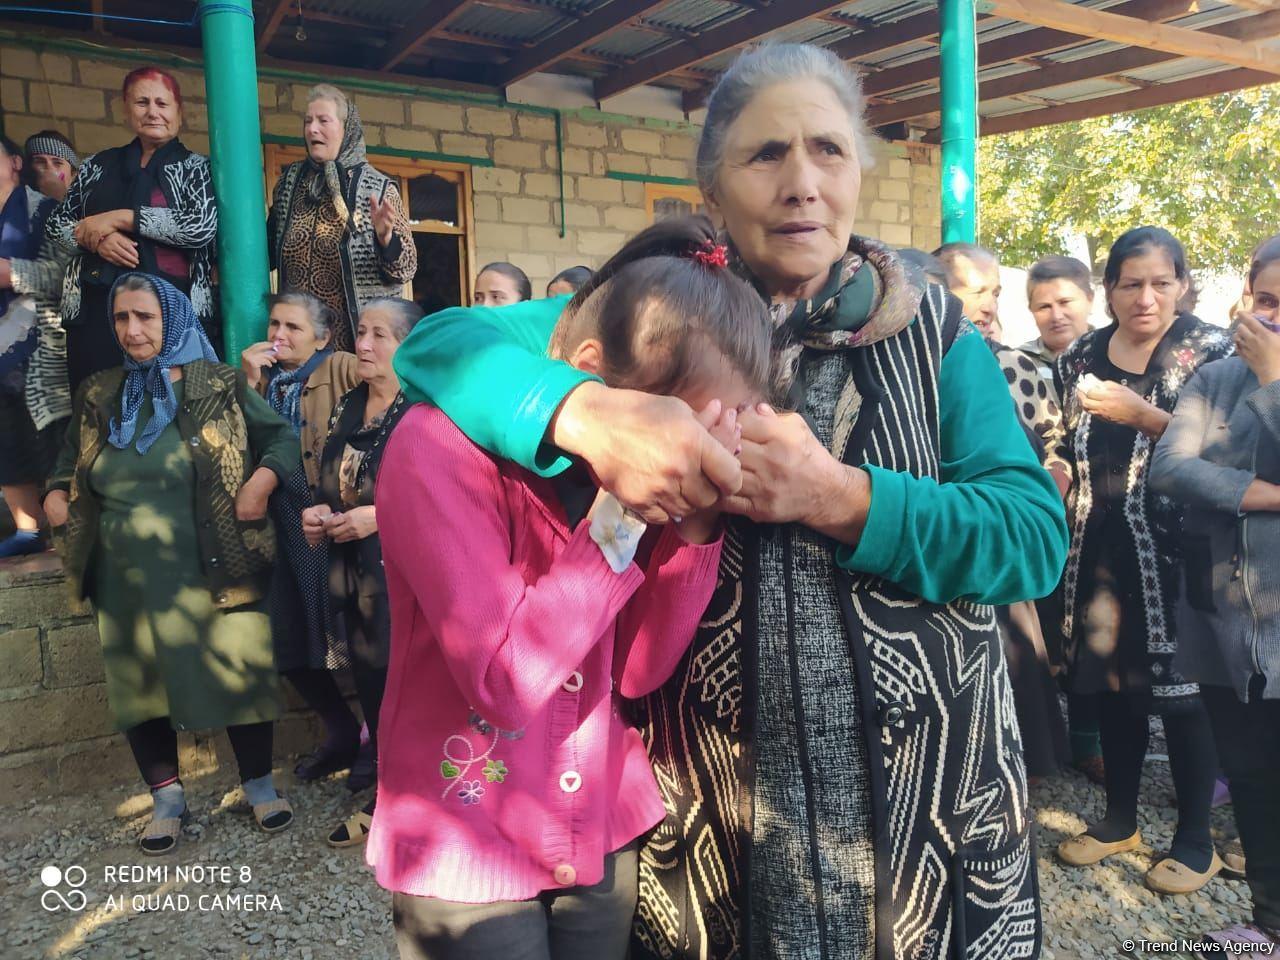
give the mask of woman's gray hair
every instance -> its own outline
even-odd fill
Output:
[[[734,121],[759,93],[777,84],[806,80],[820,81],[829,87],[846,111],[854,134],[854,145],[860,165],[864,171],[874,166],[873,144],[875,139],[866,122],[866,104],[858,72],[828,49],[810,44],[766,42],[741,54],[720,77],[709,98],[706,117],[696,156],[696,175],[699,186],[705,194],[713,191],[722,163],[728,132]]]
[[[387,312],[391,319],[393,334],[398,342],[403,342],[413,328],[424,316],[422,308],[415,302],[400,297],[380,297],[370,301],[360,311],[362,317],[368,311],[376,309]]]
[[[345,125],[350,111],[350,103],[346,95],[336,87],[329,84],[322,83],[314,86],[308,91],[307,100],[308,106],[318,100],[329,100],[335,104],[339,122]]]
[[[114,310],[114,296],[124,292],[148,292],[159,297],[159,293],[155,284],[148,276],[141,273],[132,273],[119,281],[114,288],[112,310]]]
[[[317,339],[323,339],[330,333],[336,318],[335,312],[326,304],[313,295],[302,291],[290,291],[276,294],[269,298],[269,311],[278,305],[298,307],[305,311]]]

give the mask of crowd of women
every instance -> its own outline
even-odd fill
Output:
[[[1043,937],[1028,778],[1055,774],[1066,755],[1106,785],[1106,814],[1057,851],[1081,868],[1139,846],[1138,795],[1151,715],[1161,716],[1178,797],[1178,831],[1146,876],[1157,892],[1190,894],[1222,869],[1207,816],[1219,774],[1230,786],[1254,908],[1253,922],[1210,934],[1224,943],[1274,944],[1280,936],[1280,712],[1280,574],[1264,559],[1280,538],[1280,237],[1259,245],[1231,331],[1179,309],[1190,284],[1184,250],[1164,229],[1138,226],[1113,244],[1101,282],[1112,324],[1089,330],[1090,270],[1061,256],[1034,265],[1027,292],[1042,338],[1017,350],[1000,345],[993,255],[976,247],[900,252],[851,231],[873,145],[857,76],[828,50],[769,43],[739,56],[710,95],[695,170],[710,215],[664,221],[632,238],[598,270],[567,270],[535,301],[528,277],[508,262],[481,268],[474,302],[430,317],[399,295],[417,264],[398,187],[368,163],[356,106],[331,85],[313,88],[301,126],[308,156],[280,176],[267,225],[279,289],[237,366],[220,362],[212,249],[218,225],[207,159],[181,146],[181,90],[157,68],[134,70],[122,89],[132,142],[81,161],[61,137],[38,134],[23,153],[6,141],[0,154],[0,470],[19,531],[0,551],[37,549],[42,501],[74,593],[95,607],[112,710],[155,801],[140,849],[155,856],[177,847],[188,810],[178,764],[177,731],[226,728],[255,821],[267,833],[288,828],[295,812],[272,778],[281,674],[323,720],[325,739],[294,770],[303,781],[346,771],[350,788],[372,794],[327,835],[332,846],[360,846],[390,902],[403,958],[1035,957]],[[334,675],[349,669],[363,721],[352,712]]]

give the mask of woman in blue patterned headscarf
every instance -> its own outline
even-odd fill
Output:
[[[288,424],[248,385],[244,374],[218,362],[187,296],[163,278],[131,272],[118,278],[109,295],[110,318],[124,362],[89,377],[78,392],[67,436],[45,504],[76,600],[91,599],[95,608],[111,709],[154,796],[153,820],[139,841],[144,854],[161,855],[176,847],[188,809],[179,775],[176,731],[226,727],[244,788],[259,825],[268,832],[285,828],[294,818],[289,803],[276,793],[271,777],[273,721],[280,715],[279,694],[264,596],[276,544],[267,512],[267,497],[299,464],[298,444]]]

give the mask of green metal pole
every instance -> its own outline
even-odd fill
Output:
[[[977,242],[977,190],[976,159],[977,137],[977,47],[975,5],[974,0],[940,0],[941,132],[941,208],[943,242]]]
[[[265,299],[269,291],[264,189],[252,0],[201,0],[199,10],[203,36],[204,64],[211,146],[211,166],[219,220],[217,244],[225,359],[235,366],[243,349],[265,334]]]

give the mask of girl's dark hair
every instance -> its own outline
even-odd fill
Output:
[[[561,271],[548,282],[548,289],[558,282],[563,282],[572,286],[575,292],[591,279],[593,271],[588,267],[581,265],[577,265]]]
[[[8,156],[23,159],[23,154],[22,150],[17,143],[7,136],[0,134],[0,147],[3,147],[4,153]]]
[[[1173,264],[1176,280],[1189,280],[1189,274],[1184,247],[1172,234],[1163,228],[1152,226],[1142,226],[1127,231],[1114,242],[1109,253],[1104,272],[1104,286],[1109,290],[1118,282],[1123,265],[1128,259],[1146,254],[1156,249],[1164,250]]]
[[[634,236],[575,293],[552,337],[552,350],[563,356],[589,336],[600,339],[607,368],[603,375],[609,384],[670,395],[695,380],[708,359],[725,358],[750,387],[767,397],[770,380],[772,324],[765,304],[756,290],[725,267],[702,262],[692,256],[697,250],[713,250],[717,236],[709,219],[701,215],[664,220]],[[653,353],[661,353],[660,374],[654,375]]]
[[[1033,264],[1027,274],[1027,294],[1029,300],[1035,287],[1041,284],[1060,279],[1066,280],[1074,284],[1088,297],[1093,297],[1092,277],[1089,268],[1081,261],[1073,257],[1052,255],[1041,258]]]
[[[1259,274],[1267,267],[1280,260],[1280,234],[1276,234],[1259,244],[1252,253],[1249,274],[1249,285],[1250,291]]]
[[[530,280],[523,270],[509,262],[501,261],[487,264],[477,272],[477,278],[487,272],[494,272],[506,277],[514,282],[520,295],[520,301],[527,301],[532,299],[532,286]]]

